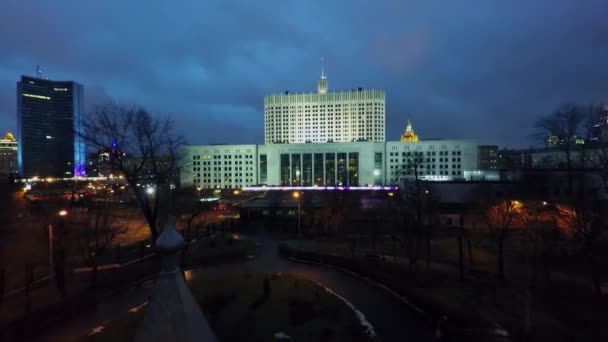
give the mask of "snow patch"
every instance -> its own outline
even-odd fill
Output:
[[[500,325],[496,324],[495,328],[493,331],[496,335],[504,337],[509,337],[510,335],[508,331],[502,327]]]
[[[274,334],[274,338],[276,339],[283,340],[287,340],[292,338],[290,336],[283,332],[277,332],[275,333]]]
[[[338,298],[346,304],[356,315],[360,323],[365,329],[366,334],[371,337],[376,337],[376,334],[373,325],[366,319],[365,315],[361,312],[350,302],[321,283],[315,282],[318,286],[323,287],[325,291],[334,296]]]

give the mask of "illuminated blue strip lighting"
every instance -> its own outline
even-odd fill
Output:
[[[15,182],[28,183],[44,182],[49,180],[54,181],[104,181],[109,179],[106,177],[79,177],[59,178],[55,178],[49,177],[47,178],[23,178],[15,181]]]
[[[398,187],[394,186],[370,186],[366,187],[358,186],[317,186],[313,187],[297,186],[291,186],[261,187],[243,187],[242,190],[245,191],[275,191],[298,190],[323,191],[341,191],[358,190],[362,190],[375,191],[373,190],[393,191],[398,190]]]

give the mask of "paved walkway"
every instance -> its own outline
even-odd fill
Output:
[[[277,243],[264,233],[252,237],[261,247],[257,257],[251,261],[237,264],[231,264],[192,270],[190,274],[191,278],[205,277],[210,274],[233,272],[280,272],[289,273],[304,277],[324,285],[350,302],[365,315],[367,319],[374,327],[377,334],[381,341],[433,341],[432,331],[407,307],[384,290],[363,280],[330,268],[302,263],[293,262],[277,256]],[[94,312],[75,318],[68,324],[48,333],[41,341],[69,341],[76,340],[104,322],[117,318],[123,313],[143,303],[151,291],[152,285],[151,281],[141,287],[131,289],[98,305]]]

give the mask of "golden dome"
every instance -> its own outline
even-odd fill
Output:
[[[405,132],[401,135],[400,141],[403,142],[417,142],[419,141],[419,137],[415,133],[412,127],[410,120],[408,120],[408,121]]]
[[[13,142],[15,142],[16,141],[12,133],[8,132],[7,132],[4,137],[3,140],[7,140]]]

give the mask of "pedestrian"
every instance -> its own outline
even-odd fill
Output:
[[[446,336],[447,320],[448,320],[447,316],[443,315],[439,320],[436,327],[435,334],[436,338],[441,341],[447,341]]]

